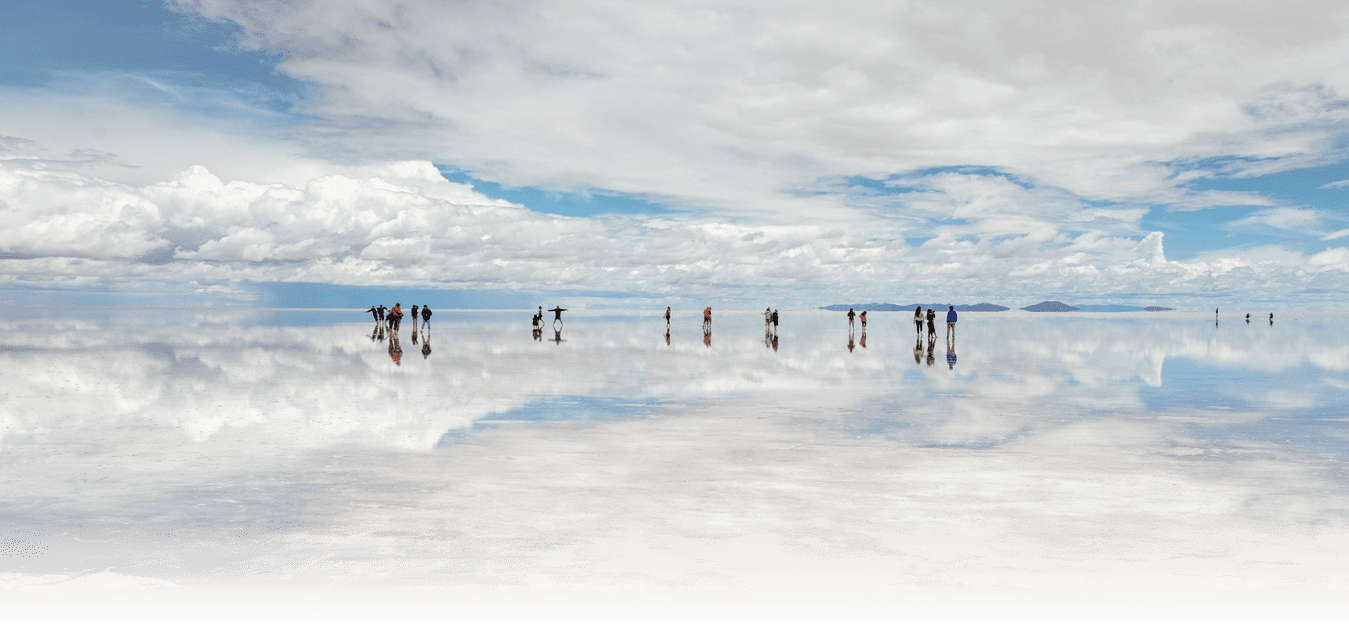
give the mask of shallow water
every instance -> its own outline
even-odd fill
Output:
[[[1183,314],[962,314],[956,341],[917,342],[908,314],[872,313],[865,346],[839,313],[786,312],[774,343],[757,312],[719,312],[706,344],[695,311],[678,313],[669,338],[656,317],[568,311],[564,330],[531,337],[527,313],[438,311],[429,329],[401,328],[398,359],[367,314],[328,311],[8,310],[0,317],[0,585],[11,590],[99,577],[112,585],[346,585],[472,589],[755,592],[883,595],[904,591],[1147,594],[1300,594],[1331,599],[1349,591],[1349,414],[1349,316],[1279,315],[1274,324]]]

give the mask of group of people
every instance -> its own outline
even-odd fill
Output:
[[[935,341],[937,334],[935,325],[936,315],[935,311],[930,308],[924,313],[921,306],[915,308],[913,321],[916,327],[916,332],[921,340],[925,324],[929,340]],[[955,328],[958,318],[957,312],[954,311],[954,306],[949,306],[946,316],[946,336],[949,343],[954,341],[955,333]]]
[[[397,303],[391,308],[387,308],[383,305],[373,305],[366,311],[371,313],[376,323],[384,322],[391,331],[397,332],[401,325],[401,321],[404,316],[401,303]],[[410,312],[415,330],[416,320],[420,314],[424,324],[428,324],[432,314],[431,308],[427,305],[418,306],[413,304]]]

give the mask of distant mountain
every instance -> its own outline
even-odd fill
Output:
[[[1032,312],[1065,312],[1078,311],[1077,307],[1070,306],[1057,301],[1045,301],[1041,303],[1021,308],[1021,310]]]
[[[1174,310],[1167,307],[1153,306],[1149,306],[1144,308],[1145,311],[1154,312],[1169,311]]]
[[[916,307],[928,308],[945,311],[950,304],[922,304],[898,305],[890,303],[869,303],[865,304],[837,304],[818,307],[822,310],[837,311],[846,311],[850,309],[872,311],[911,311]],[[981,303],[973,305],[955,305],[955,310],[959,312],[993,312],[1010,310],[1006,307],[989,303]]]
[[[1146,310],[1142,307],[1126,305],[1115,305],[1111,304],[1103,305],[1088,305],[1080,304],[1075,307],[1080,311],[1085,312],[1132,312],[1143,311]]]
[[[996,312],[1009,310],[1009,307],[988,303],[985,302],[972,305],[961,305],[956,307],[956,311],[989,312]]]

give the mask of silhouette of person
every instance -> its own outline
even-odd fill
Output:
[[[928,335],[930,341],[935,341],[936,336],[935,323],[936,316],[934,309],[928,308],[926,315],[926,320]]]
[[[429,321],[432,315],[432,311],[429,306],[423,305],[421,315],[424,325],[429,324]]]
[[[1245,320],[1248,325],[1250,322],[1250,315],[1248,312],[1245,316]]]
[[[375,322],[379,322],[379,311],[373,304],[367,312],[370,312]]]
[[[552,341],[556,344],[560,344],[562,342],[567,341],[561,338],[561,330],[556,328],[555,329],[555,336]]]
[[[864,349],[867,347],[867,336],[864,328],[859,338],[859,346]]]
[[[707,306],[704,311],[704,316],[703,329],[705,334],[710,334],[711,330],[712,310],[710,306]]]
[[[664,318],[667,325],[667,329],[669,328],[671,321],[671,308],[667,306],[666,313],[665,311]]]
[[[388,312],[387,317],[390,321],[392,330],[396,332],[400,329],[401,321],[403,314],[401,307],[401,303],[396,303],[394,307]]]
[[[850,353],[854,351],[855,347],[854,335],[850,332],[848,336],[848,341],[847,346],[850,352]]]
[[[771,325],[772,315],[771,307],[766,308],[764,314],[765,324],[766,326]]]
[[[1274,321],[1274,314],[1271,312],[1269,315],[1269,325],[1272,325]]]
[[[544,318],[544,314],[543,309],[539,305],[538,311],[534,318],[534,323],[538,326],[542,327],[542,321]]]
[[[930,367],[935,363],[935,357],[934,353],[935,345],[935,333],[932,333],[928,342],[926,350],[926,365]]]
[[[867,311],[864,310],[859,316],[860,323],[864,334],[867,324],[867,318],[866,320]]]
[[[921,340],[923,328],[924,318],[921,306],[917,306],[915,310],[913,319],[916,327],[916,334],[919,338]]]
[[[381,321],[385,320],[387,308],[381,304],[378,308],[378,315],[377,320]]]
[[[417,322],[420,315],[419,306],[414,304],[411,308],[410,312],[414,326],[415,326]]]
[[[776,335],[777,330],[779,323],[779,314],[777,309],[774,309],[771,316],[772,324],[774,328],[774,334]]]
[[[430,343],[431,336],[429,330],[424,330],[421,352],[424,358],[424,360],[429,359],[429,355],[431,354],[432,350]]]
[[[537,341],[542,341],[542,329],[536,324],[532,330],[532,338]]]
[[[847,314],[849,330],[854,327],[854,322],[856,314],[852,308],[850,308]]]
[[[775,331],[772,337],[772,348],[776,353],[779,348],[779,338]]]
[[[419,333],[414,329],[411,335],[411,341],[414,346],[418,345],[419,341]],[[414,316],[413,320],[415,321],[416,319]]]
[[[568,309],[563,309],[555,305],[555,308],[548,311],[555,313],[554,325],[556,329],[557,324],[562,322],[561,317],[562,312],[566,311]]]
[[[671,339],[670,331],[667,323],[667,329],[664,336],[667,346],[670,345]]]

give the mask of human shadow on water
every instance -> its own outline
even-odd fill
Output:
[[[712,341],[712,335],[711,331],[710,326],[704,324],[704,336],[703,343],[705,346],[710,348]]]
[[[403,353],[398,336],[396,333],[391,332],[389,336],[388,352],[395,365],[401,365],[401,360]]]
[[[669,327],[667,323],[667,327],[664,336],[665,341],[668,347],[671,342],[671,335]]]

